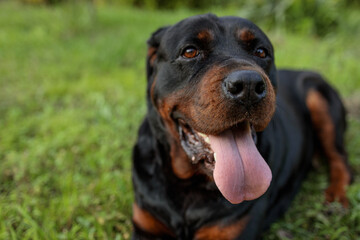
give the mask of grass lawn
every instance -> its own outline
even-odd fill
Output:
[[[100,6],[95,9],[88,5],[68,5],[52,7],[23,5],[12,1],[0,1],[0,239],[129,239],[131,228],[131,205],[133,197],[131,183],[131,149],[136,137],[137,129],[145,113],[145,68],[146,40],[158,27],[174,23],[182,18],[198,13],[186,10],[168,11],[147,11],[124,7]],[[327,185],[326,168],[319,166],[312,172],[286,216],[272,227],[264,239],[360,239],[360,134],[360,69],[358,65],[360,50],[358,46],[359,32],[350,34],[334,33],[322,39],[304,35],[285,34],[281,30],[268,32],[276,51],[277,67],[308,68],[319,70],[342,94],[349,108],[349,125],[347,140],[350,160],[355,176],[355,181],[348,191],[351,208],[345,211],[336,203],[325,206],[323,192]],[[237,14],[237,10],[215,11],[218,15]],[[360,26],[360,18],[354,13],[354,18]]]

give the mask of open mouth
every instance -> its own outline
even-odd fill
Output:
[[[256,147],[256,137],[255,132],[250,122],[246,121],[239,123],[217,135],[207,135],[196,131],[182,119],[177,119],[181,145],[193,164],[203,163],[207,169],[212,171],[215,183],[220,191],[226,199],[232,203],[239,203],[245,200],[252,200],[257,198],[264,194],[269,187],[272,177],[271,170],[259,152]]]
[[[204,163],[205,167],[211,170],[214,170],[215,160],[214,153],[210,145],[210,140],[208,136],[202,133],[196,131],[192,128],[184,120],[180,119],[178,121],[178,129],[180,137],[180,141],[183,148],[186,153],[191,160],[193,164]]]

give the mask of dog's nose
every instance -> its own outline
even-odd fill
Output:
[[[258,102],[263,99],[266,95],[266,85],[262,76],[258,72],[250,70],[242,70],[233,72],[226,77],[223,82],[223,89],[227,97],[237,100],[241,103],[245,105],[251,105]]]

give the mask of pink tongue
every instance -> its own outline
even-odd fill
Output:
[[[246,129],[227,130],[216,136],[209,135],[211,147],[216,154],[216,159],[215,168],[213,173],[215,182],[218,188],[225,198],[232,203],[235,204],[239,203],[245,200],[253,200],[265,193],[269,186],[272,178],[271,170],[258,151],[252,138],[250,128],[248,125]]]

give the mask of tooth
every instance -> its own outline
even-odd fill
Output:
[[[205,134],[198,132],[198,135],[203,138],[206,143],[210,144],[210,142],[209,137]]]
[[[192,161],[195,161],[195,156],[192,156]]]
[[[214,160],[216,163],[216,153],[212,154],[214,155]]]
[[[198,132],[198,133],[202,138],[206,138],[207,136],[205,134]]]

